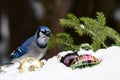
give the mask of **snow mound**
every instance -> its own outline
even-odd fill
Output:
[[[97,58],[102,59],[102,62],[99,64],[95,66],[91,67],[84,68],[82,69],[78,69],[72,70],[71,68],[67,67],[58,60],[56,56],[55,56],[51,58],[46,61],[45,60],[45,64],[42,69],[41,69],[37,71],[29,72],[20,73],[18,68],[20,64],[19,63],[15,63],[15,64],[9,67],[3,67],[4,72],[0,73],[0,80],[120,80],[120,51],[120,47],[116,46],[113,46],[106,49],[99,49],[99,50],[95,52],[91,50],[87,51],[86,51],[82,49],[77,53],[80,54],[90,54],[96,57]]]

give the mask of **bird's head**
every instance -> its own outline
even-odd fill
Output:
[[[40,26],[36,33],[36,42],[38,46],[42,48],[46,47],[51,33],[51,31],[48,27],[44,26]]]

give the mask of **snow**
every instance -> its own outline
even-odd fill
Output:
[[[81,69],[77,69],[73,70],[70,68],[65,66],[64,64],[60,63],[56,56],[54,56],[46,61],[45,62],[44,60],[45,64],[42,69],[38,70],[39,71],[28,72],[20,73],[18,67],[19,67],[19,63],[15,63],[15,64],[9,67],[3,67],[4,72],[0,73],[0,80],[120,80],[120,51],[120,47],[116,46],[113,46],[106,49],[99,49],[99,50],[95,52],[91,50],[87,51],[86,51],[82,49],[78,52],[79,56],[81,54],[90,54],[96,57],[97,58],[101,59],[102,61],[101,63],[97,65],[92,67],[88,67]],[[64,51],[63,53],[65,53]]]

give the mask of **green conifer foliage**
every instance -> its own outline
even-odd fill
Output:
[[[49,41],[48,47],[49,49],[54,47],[57,46],[63,48],[63,50],[71,50],[75,51],[79,49],[80,46],[78,46],[73,43],[73,38],[69,35],[71,34],[60,32],[62,33],[55,34],[57,35],[52,35],[52,36]]]
[[[97,12],[97,14],[96,18],[92,19],[94,18],[84,17],[78,18],[73,14],[68,14],[66,19],[60,19],[60,23],[61,25],[66,27],[73,28],[75,31],[76,32],[80,35],[79,36],[89,35],[91,37],[92,41],[93,42],[89,45],[93,47],[91,48],[96,51],[96,50],[101,48],[101,47],[105,48],[109,47],[105,44],[105,40],[108,38],[110,38],[115,41],[115,45],[120,45],[120,36],[115,30],[111,28],[106,25],[106,19],[103,13],[101,12]],[[54,39],[49,43],[52,43],[52,42],[53,41],[54,41],[53,43],[55,44],[60,46],[64,46],[65,50],[69,50],[67,49],[74,50],[78,50],[78,49],[81,45],[82,44],[78,45],[75,45],[73,42],[73,38],[69,35],[71,34],[65,33],[59,33],[56,35],[54,35],[52,39]],[[50,44],[52,45],[54,44]]]

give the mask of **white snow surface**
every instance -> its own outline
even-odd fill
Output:
[[[45,64],[42,69],[38,70],[39,71],[28,72],[20,73],[18,67],[19,67],[19,63],[15,63],[15,64],[7,68],[3,67],[4,72],[0,73],[0,80],[120,80],[120,47],[116,46],[113,46],[106,49],[100,49],[95,52],[91,50],[87,51],[86,51],[82,49],[78,52],[79,56],[81,54],[90,54],[96,57],[97,58],[102,59],[102,62],[99,64],[95,66],[91,67],[87,67],[82,69],[78,69],[72,70],[71,68],[67,67],[58,60],[56,56],[54,56],[46,61]]]

